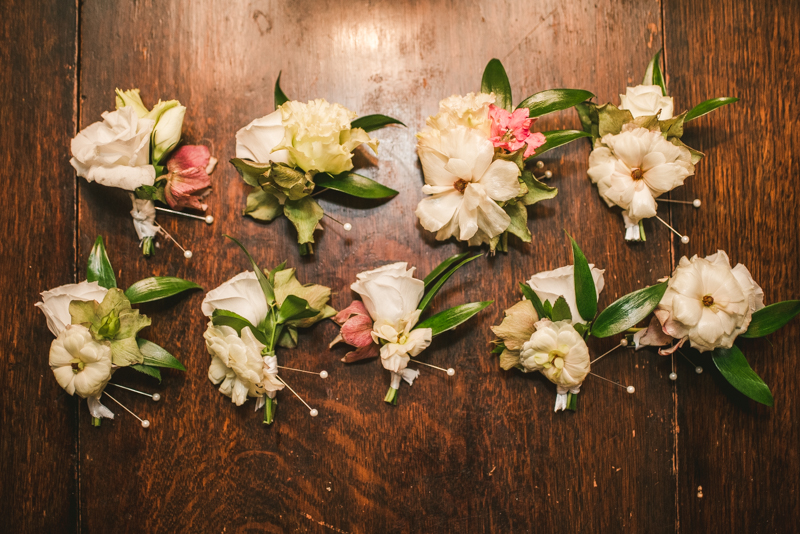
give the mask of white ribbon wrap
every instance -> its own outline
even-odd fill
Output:
[[[627,211],[623,211],[622,214],[625,225],[625,237],[626,241],[642,241],[639,223],[633,223],[628,216]]]
[[[100,402],[100,395],[94,397],[87,397],[87,402],[89,410],[92,416],[96,418],[103,418],[114,419],[114,414]]]
[[[400,384],[402,380],[406,381],[409,385],[413,385],[414,380],[420,375],[419,371],[414,369],[405,368],[398,372],[391,372],[391,387],[394,389],[399,389]]]
[[[132,217],[135,230],[140,241],[148,237],[153,238],[159,233],[159,228],[155,225],[156,209],[153,201],[136,198],[133,194],[129,194],[133,205],[133,209],[130,213]]]
[[[559,386],[557,389],[557,395],[555,403],[554,412],[562,411],[566,410],[567,406],[567,401],[568,397],[567,393],[578,394],[580,391],[580,385],[572,388],[564,388]]]

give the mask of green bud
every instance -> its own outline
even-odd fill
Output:
[[[97,332],[99,336],[108,339],[113,339],[120,330],[120,321],[118,312],[113,311],[102,319]]]

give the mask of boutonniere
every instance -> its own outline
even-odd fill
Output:
[[[441,101],[438,114],[426,119],[427,128],[418,133],[418,152],[425,180],[422,190],[425,196],[415,211],[423,228],[436,234],[436,240],[446,240],[452,237],[475,246],[488,243],[492,252],[507,249],[507,237],[510,232],[525,242],[531,242],[531,234],[527,227],[527,206],[555,197],[558,190],[540,181],[553,175],[550,170],[538,177],[534,175],[534,168],[543,168],[542,161],[532,165],[533,159],[552,149],[590,134],[580,131],[558,130],[535,133],[532,129],[537,118],[553,112],[570,108],[595,95],[587,91],[571,89],[546,90],[530,96],[514,107],[508,77],[500,61],[493,58],[484,71],[480,92],[452,96]]]
[[[590,155],[588,174],[592,182],[597,184],[600,195],[609,207],[620,206],[625,225],[625,239],[629,241],[645,241],[645,234],[642,222],[645,218],[658,217],[656,198],[682,185],[685,179],[695,174],[695,166],[704,154],[685,145],[681,140],[686,124],[722,106],[738,101],[738,98],[721,97],[708,100],[675,116],[673,98],[667,95],[665,80],[660,64],[660,51],[652,59],[646,71],[642,85],[627,88],[625,95],[620,95],[621,103],[619,107],[609,103],[599,106],[590,102],[581,103],[577,108],[584,130],[592,135],[593,149]],[[665,200],[700,207],[700,199],[690,202]],[[690,239],[667,225],[686,244]]]
[[[369,115],[360,117],[340,104],[318,99],[306,103],[289,100],[281,89],[279,76],[274,90],[275,111],[252,122],[236,133],[236,158],[231,161],[245,182],[254,188],[247,198],[244,214],[260,221],[269,222],[284,214],[295,227],[301,255],[313,254],[314,233],[325,213],[315,197],[328,190],[334,190],[354,197],[370,199],[382,199],[394,196],[397,192],[353,171],[353,153],[359,146],[366,145],[377,154],[378,142],[368,134],[391,124],[403,125],[400,121],[384,115]],[[342,223],[328,216],[333,221],[342,225],[347,232],[353,227],[350,223]]]
[[[250,397],[256,398],[255,411],[264,408],[263,423],[273,423],[277,402],[276,393],[286,387],[308,407],[312,417],[318,416],[318,410],[311,408],[279,375],[279,368],[303,372],[309,371],[279,366],[276,354],[278,346],[289,349],[297,347],[299,331],[333,315],[337,312],[327,304],[330,298],[330,288],[315,284],[302,284],[297,280],[295,269],[286,267],[285,262],[269,271],[262,271],[241,243],[230,236],[225,236],[235,242],[245,253],[254,271],[242,272],[208,293],[202,304],[202,313],[210,319],[204,335],[207,349],[212,358],[208,373],[209,380],[219,387],[219,391],[239,407]],[[329,374],[324,370],[316,374],[325,379]]]
[[[87,280],[77,284],[67,284],[42,293],[42,302],[36,303],[45,315],[48,327],[56,338],[51,345],[49,356],[50,366],[59,384],[68,394],[87,399],[94,426],[100,426],[101,418],[114,418],[114,414],[100,402],[103,395],[118,403],[106,390],[109,385],[160,400],[160,394],[147,394],[110,381],[114,373],[121,368],[129,367],[162,381],[159,368],[186,370],[182,363],[162,347],[138,336],[140,331],[151,324],[151,320],[132,305],[164,299],[191,289],[202,289],[196,283],[173,277],[151,277],[138,281],[125,290],[118,289],[114,272],[106,253],[102,238],[98,237],[90,253],[87,272]],[[120,404],[127,411],[136,417],[144,428],[150,427],[150,420],[140,418]]]
[[[402,380],[411,385],[419,374],[419,370],[407,368],[409,362],[424,365],[444,372],[449,376],[456,374],[453,368],[444,369],[414,359],[431,344],[433,337],[457,327],[494,302],[476,302],[459,305],[438,313],[420,321],[421,316],[447,280],[462,266],[481,255],[467,258],[468,252],[450,258],[439,265],[422,281],[414,277],[414,267],[408,268],[407,262],[398,262],[358,274],[357,281],[349,287],[361,297],[361,301],[354,301],[333,318],[341,327],[340,334],[330,343],[330,347],[342,341],[357,349],[347,353],[341,361],[348,363],[378,356],[384,368],[391,372],[391,384],[384,401],[396,405],[399,388]]]
[[[661,355],[672,355],[688,342],[690,347],[701,353],[710,352],[712,361],[723,377],[735,388],[753,400],[769,406],[773,406],[773,398],[769,388],[751,368],[742,352],[734,343],[737,338],[760,338],[777,331],[800,313],[800,300],[781,301],[765,307],[763,291],[744,265],[738,264],[732,268],[726,252],[720,251],[702,259],[696,255],[689,259],[684,256],[667,281],[663,282],[661,296],[649,326],[634,333],[631,340],[637,349],[646,346],[659,346]],[[674,369],[669,379],[678,379]],[[695,367],[701,373],[702,367]]]
[[[96,122],[81,130],[71,143],[72,158],[70,162],[80,176],[91,182],[129,191],[133,207],[131,214],[144,256],[152,256],[155,251],[154,237],[161,232],[181,248],[186,258],[191,258],[192,252],[184,248],[155,221],[157,210],[201,220],[211,225],[214,216],[203,216],[182,212],[187,208],[203,212],[208,208],[201,200],[210,193],[211,185],[209,176],[216,164],[207,147],[198,145],[180,145],[185,109],[177,100],[160,101],[150,110],[143,104],[138,89],[123,91],[116,89],[116,110],[102,113],[102,121]],[[155,201],[167,207],[157,207]]]

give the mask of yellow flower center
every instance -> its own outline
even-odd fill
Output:
[[[85,366],[85,363],[81,360],[77,358],[75,358],[71,360],[70,359],[70,363],[74,374],[76,374],[83,370]]]
[[[639,168],[634,168],[631,173],[631,178],[635,181],[641,180],[643,177],[643,173],[641,169]]]
[[[463,194],[465,190],[469,184],[470,183],[465,180],[461,179],[458,179],[453,185],[454,189]]]

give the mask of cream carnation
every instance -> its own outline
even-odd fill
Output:
[[[426,121],[428,128],[418,134],[420,143],[424,143],[427,138],[458,126],[462,126],[479,131],[484,137],[488,139],[491,127],[491,121],[489,115],[490,105],[495,102],[495,94],[470,93],[464,96],[454,95],[440,101],[439,111],[436,115],[429,117]]]
[[[242,328],[241,338],[233,328],[226,326],[215,326],[210,321],[204,335],[207,349],[212,358],[208,374],[209,380],[216,385],[220,384],[219,391],[230,398],[238,406],[242,405],[249,397],[261,397],[265,392],[262,382],[264,375],[264,362],[261,356],[261,351],[266,347],[256,339],[249,327]]]

